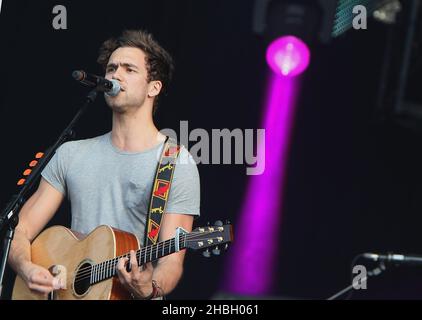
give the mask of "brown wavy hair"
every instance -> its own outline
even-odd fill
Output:
[[[141,49],[146,56],[145,61],[147,72],[147,82],[158,80],[162,82],[162,88],[160,93],[166,94],[170,82],[174,71],[174,66],[172,57],[167,51],[158,44],[150,33],[144,30],[126,30],[118,37],[113,37],[105,41],[101,46],[99,50],[99,55],[97,61],[102,67],[105,72],[110,56],[117,48],[124,47],[133,47]],[[158,104],[158,96],[156,96],[154,101],[153,114],[155,114]]]

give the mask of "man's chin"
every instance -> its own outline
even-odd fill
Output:
[[[116,104],[108,104],[110,108],[113,112],[119,113],[123,113],[127,110],[126,109],[124,106]]]
[[[124,106],[118,101],[118,97],[109,97],[105,96],[105,101],[108,106],[109,106],[112,111],[121,112],[124,110]]]

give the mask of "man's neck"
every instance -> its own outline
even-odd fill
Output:
[[[113,145],[122,151],[133,152],[141,152],[152,148],[163,142],[166,137],[159,132],[154,123],[152,117],[151,112],[143,112],[140,108],[139,112],[128,114],[129,113],[121,114],[113,113],[113,121],[111,137]]]

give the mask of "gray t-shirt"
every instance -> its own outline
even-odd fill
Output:
[[[146,220],[148,212],[152,187],[159,159],[163,149],[164,143],[143,152],[134,153],[121,151],[112,144],[111,137],[111,132],[104,135],[89,139],[67,142],[59,148],[42,173],[43,178],[70,200],[72,217],[71,222],[71,228],[76,231],[84,233],[89,233],[98,226],[104,224],[135,234],[143,245]],[[166,213],[173,213],[195,215],[200,216],[200,184],[198,171],[195,162],[187,150],[182,147],[176,164],[166,210]]]

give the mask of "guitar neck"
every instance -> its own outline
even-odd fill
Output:
[[[136,251],[136,255],[138,266],[157,260],[162,257],[166,256],[186,248],[186,234],[180,234],[179,236],[165,241],[159,242],[156,244],[144,247]],[[92,266],[90,272],[90,283],[94,284],[110,278],[116,275],[116,267],[120,258],[130,258],[130,253],[125,253],[127,254],[93,265]]]

